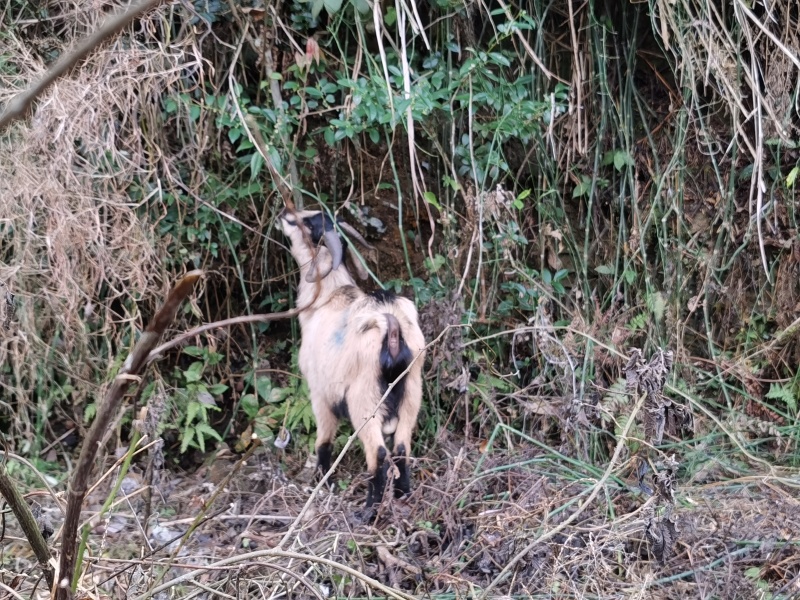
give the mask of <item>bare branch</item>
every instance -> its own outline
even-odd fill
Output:
[[[76,544],[82,504],[87,492],[87,483],[101,439],[117,411],[125,392],[130,384],[147,364],[149,355],[175,316],[179,307],[191,292],[195,283],[202,277],[202,271],[196,270],[188,273],[175,285],[168,295],[164,303],[136,344],[109,388],[102,402],[98,407],[96,416],[86,436],[76,467],[69,484],[67,509],[63,532],[62,551],[59,568],[59,578],[55,594],[55,600],[68,600],[72,595],[72,586],[76,580],[73,573],[75,568],[77,548]]]
[[[54,577],[53,568],[49,565],[50,553],[43,535],[29,506],[5,471],[5,460],[0,465],[0,493],[6,499],[31,546],[36,556],[49,588],[52,589]]]

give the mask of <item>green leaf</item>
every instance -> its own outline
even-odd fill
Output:
[[[195,121],[199,119],[201,112],[200,106],[196,105],[197,104],[192,104],[190,108],[190,116],[191,120]]]
[[[187,406],[186,420],[185,421],[187,427],[191,425],[195,420],[202,407],[200,403],[195,401],[191,401]]]
[[[615,271],[613,265],[600,265],[595,268],[596,272],[602,275],[613,275]]]
[[[793,187],[797,178],[798,174],[800,174],[800,166],[795,166],[789,173],[786,178],[786,187]]]
[[[321,11],[324,5],[324,0],[313,0],[311,12],[313,18],[317,18]]]
[[[324,5],[327,11],[331,15],[333,15],[339,11],[342,5],[342,0],[324,0]]]
[[[489,52],[489,56],[495,63],[505,67],[510,67],[511,65],[510,61],[504,56],[498,52]]]
[[[194,357],[201,357],[204,351],[203,348],[196,346],[188,346],[183,348],[184,353]]]
[[[581,182],[577,185],[573,191],[572,197],[576,198],[587,194],[591,188],[591,179],[586,176],[581,176]]]
[[[445,257],[437,253],[432,261],[429,257],[424,259],[425,265],[429,272],[436,274],[446,262]]]
[[[242,409],[249,419],[255,419],[258,413],[259,407],[259,403],[257,397],[253,394],[246,394],[241,397],[240,401],[240,405]]]
[[[353,0],[353,3],[357,11],[362,14],[370,13],[370,8],[369,3],[365,0]]]
[[[633,161],[629,154],[623,150],[619,150],[614,153],[613,161],[615,167],[617,171],[621,171],[624,166],[633,166]]]
[[[181,454],[185,453],[192,441],[195,433],[194,428],[190,427],[183,430],[180,452]]]
[[[641,312],[632,318],[626,327],[630,330],[633,331],[641,330],[645,328],[648,322],[648,314],[645,312]]]
[[[774,399],[783,401],[793,414],[797,412],[797,400],[791,388],[787,385],[776,383],[771,383],[769,391],[766,393],[765,397],[769,399]]]
[[[623,273],[623,276],[629,285],[633,284],[636,278],[636,272],[631,270],[626,269]]]
[[[264,164],[264,160],[259,152],[255,152],[251,157],[250,164],[251,175],[250,176],[251,180],[255,179],[258,175],[262,169]]]
[[[440,205],[434,193],[429,191],[425,191],[423,195],[426,202],[436,208],[440,211],[442,210]]]
[[[277,403],[282,401],[291,396],[292,391],[288,388],[284,388],[274,387],[270,392],[268,400],[269,403]]]
[[[370,139],[374,144],[378,144],[380,140],[380,136],[379,131],[373,128],[368,131],[368,136],[369,134]]]
[[[265,377],[258,377],[256,381],[256,389],[259,396],[265,401],[269,401],[270,396],[272,388],[272,383],[270,379]]]
[[[208,392],[214,395],[218,395],[222,394],[228,390],[230,387],[224,384],[218,383],[212,385],[208,388]]]
[[[524,208],[524,204],[523,200],[527,198],[531,193],[531,189],[526,189],[521,192],[514,200],[512,204],[516,209],[521,210]]]
[[[184,372],[184,376],[187,383],[197,382],[201,380],[204,367],[204,364],[201,362],[195,362]]]
[[[196,426],[196,430],[199,435],[202,432],[203,436],[198,435],[198,438],[201,438],[205,436],[213,438],[218,441],[222,441],[220,434],[209,425],[206,423],[200,423]]]

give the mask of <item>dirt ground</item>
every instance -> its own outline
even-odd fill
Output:
[[[599,474],[580,472],[570,460],[524,441],[487,450],[445,431],[432,449],[415,459],[413,493],[406,499],[383,502],[373,523],[365,523],[360,512],[366,489],[366,475],[359,470],[360,450],[350,450],[336,474],[345,485],[321,489],[306,508],[314,485],[309,467],[288,478],[279,449],[261,447],[246,464],[228,451],[193,474],[157,473],[151,520],[143,523],[142,474],[135,467],[123,482],[114,509],[102,520],[93,519],[108,493],[110,483],[99,487],[86,504],[85,518],[91,523],[87,567],[80,588],[91,598],[141,598],[150,586],[157,598],[222,597],[388,597],[379,585],[391,586],[395,597],[440,598],[733,598],[800,597],[800,520],[795,480],[752,475],[713,481],[712,472],[722,466],[707,465],[708,483],[697,480],[676,488],[674,552],[660,565],[645,534],[652,503],[633,482],[610,481],[588,506],[585,502]],[[39,573],[14,523],[7,523],[3,545],[3,582],[29,598]],[[62,518],[51,497],[36,495],[56,530]],[[159,588],[169,583],[169,595]],[[37,597],[45,596],[40,582]]]

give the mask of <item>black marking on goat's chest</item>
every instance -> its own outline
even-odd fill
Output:
[[[394,386],[384,401],[384,422],[397,417],[400,405],[405,395],[405,385],[406,377],[396,381],[398,377],[407,369],[413,358],[412,354],[401,333],[400,338],[400,349],[395,359],[390,353],[388,335],[384,336],[380,354],[380,361],[381,375],[380,379],[381,389],[381,395],[385,394],[390,384],[396,382]]]

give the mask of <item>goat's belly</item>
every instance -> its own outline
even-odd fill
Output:
[[[395,433],[398,423],[398,419],[396,416],[391,418],[384,420],[382,424],[382,433],[385,435],[391,435]]]

